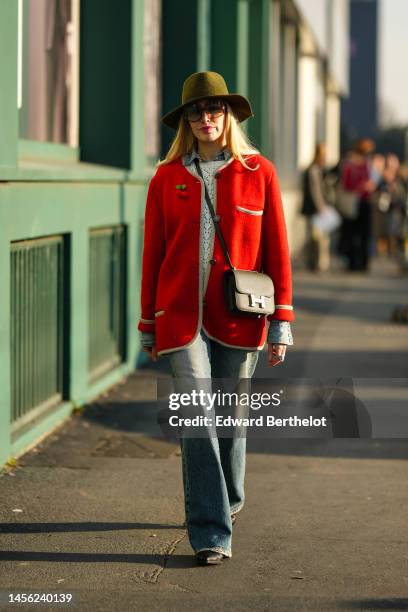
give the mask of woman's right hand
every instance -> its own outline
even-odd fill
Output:
[[[283,362],[285,358],[286,349],[286,345],[282,343],[268,343],[268,366],[272,367],[277,365]]]
[[[143,351],[146,352],[153,361],[156,362],[158,359],[157,353],[156,346],[152,345],[154,346],[149,346],[143,347]]]

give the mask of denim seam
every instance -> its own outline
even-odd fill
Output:
[[[204,547],[194,551],[197,553],[198,553],[205,550],[208,550],[221,553],[228,557],[232,557],[232,555],[231,551],[227,551],[221,547]]]
[[[251,347],[235,345],[228,344],[215,337],[210,334],[203,324],[202,327],[205,332],[209,338],[219,343],[220,344],[229,348],[245,350],[249,352],[258,351],[263,350],[265,343],[256,347]]]

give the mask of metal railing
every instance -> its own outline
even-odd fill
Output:
[[[126,229],[123,225],[90,230],[89,267],[89,372],[91,382],[125,360],[126,272]]]
[[[62,401],[63,387],[63,347],[64,299],[63,287],[64,279],[64,240],[62,236],[52,236],[42,238],[15,242],[11,243],[11,294],[10,311],[11,371],[11,422],[13,431]]]

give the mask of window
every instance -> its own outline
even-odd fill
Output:
[[[19,0],[19,132],[20,138],[45,142],[64,143],[74,147],[78,145],[78,120],[79,26],[79,0]]]
[[[144,89],[145,123],[145,151],[147,159],[154,163],[159,158],[161,145],[160,138],[161,94],[161,0],[148,0],[144,6],[144,54],[145,76]]]
[[[294,21],[289,21],[284,19],[281,25],[280,76],[280,91],[281,97],[280,102],[281,114],[281,128],[280,155],[279,155],[281,178],[282,184],[286,187],[291,187],[297,184],[297,83],[298,76],[297,71],[298,54],[297,27]]]

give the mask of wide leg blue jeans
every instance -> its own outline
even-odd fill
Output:
[[[242,435],[227,437],[218,436],[213,428],[206,436],[193,438],[188,435],[180,437],[186,520],[190,544],[195,552],[206,549],[220,552],[229,557],[231,556],[232,523],[231,514],[239,511],[244,503],[244,490],[246,437]],[[170,364],[176,392],[190,392],[194,389],[212,393],[212,379],[224,379],[224,390],[231,390],[242,378],[248,381],[253,375],[259,356],[259,351],[249,351],[224,346],[212,340],[202,330],[191,346],[169,354]]]

